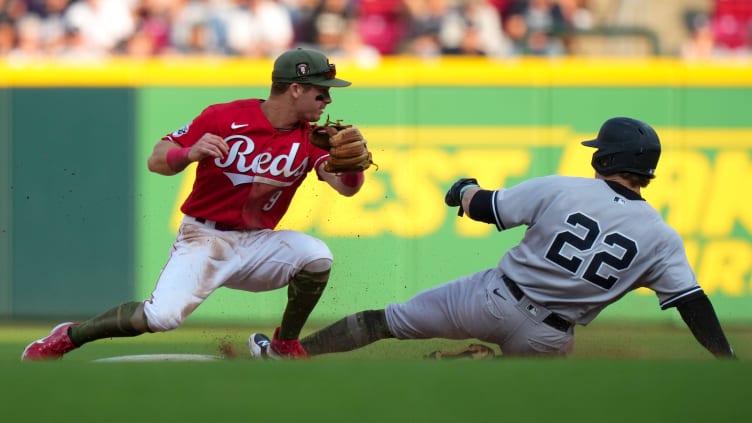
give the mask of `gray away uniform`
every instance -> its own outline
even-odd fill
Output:
[[[607,306],[636,288],[647,287],[656,293],[662,309],[674,306],[677,302],[704,295],[688,262],[680,236],[664,222],[659,213],[636,193],[619,184],[598,179],[560,176],[546,176],[528,180],[515,186],[493,192],[491,205],[496,226],[500,230],[526,225],[527,229],[520,243],[505,253],[496,267],[465,276],[420,293],[405,303],[388,305],[385,310],[389,330],[398,339],[446,338],[451,339],[474,338],[499,345],[504,355],[567,354],[573,350],[573,324],[587,325]]]

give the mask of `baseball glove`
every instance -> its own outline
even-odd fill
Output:
[[[326,123],[322,126],[314,126],[309,135],[309,141],[315,146],[328,151],[330,156],[325,165],[325,171],[332,173],[361,172],[373,165],[379,168],[372,160],[372,155],[367,148],[367,143],[358,128],[351,125],[342,124],[340,120],[330,121],[328,117]]]
[[[434,351],[426,355],[425,358],[430,359],[444,360],[447,359],[461,359],[465,358],[470,359],[488,359],[496,357],[493,349],[487,346],[480,344],[471,344],[466,347],[454,350],[440,350]]]

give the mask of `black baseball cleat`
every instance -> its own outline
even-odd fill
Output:
[[[252,333],[249,338],[248,341],[251,358],[256,359],[272,359],[277,360],[281,358],[271,349],[271,340],[266,335],[259,333]]]

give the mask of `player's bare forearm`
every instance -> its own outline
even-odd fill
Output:
[[[326,181],[329,185],[342,195],[349,197],[355,195],[361,188],[364,182],[364,176],[363,172],[352,172],[337,174],[331,173],[324,170],[325,163],[319,166],[318,172],[322,180]]]
[[[168,176],[179,173],[179,170],[174,169],[168,164],[167,155],[170,150],[183,148],[181,146],[173,142],[165,140],[161,140],[155,144],[153,151],[148,160],[147,164],[150,171],[156,173]],[[189,163],[185,163],[184,167]]]
[[[174,142],[167,140],[161,140],[157,142],[152,153],[148,161],[148,168],[153,172],[168,176],[176,174],[185,169],[190,163],[199,161],[205,158],[223,158],[227,155],[229,148],[226,142],[220,137],[206,132],[192,147],[184,147]]]

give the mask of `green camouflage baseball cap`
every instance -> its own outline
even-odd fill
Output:
[[[336,78],[336,68],[334,64],[330,64],[327,57],[323,53],[313,50],[298,48],[286,52],[282,54],[275,60],[272,75],[272,81],[275,82],[309,84],[321,86],[334,87],[343,87],[350,86],[351,82]]]

